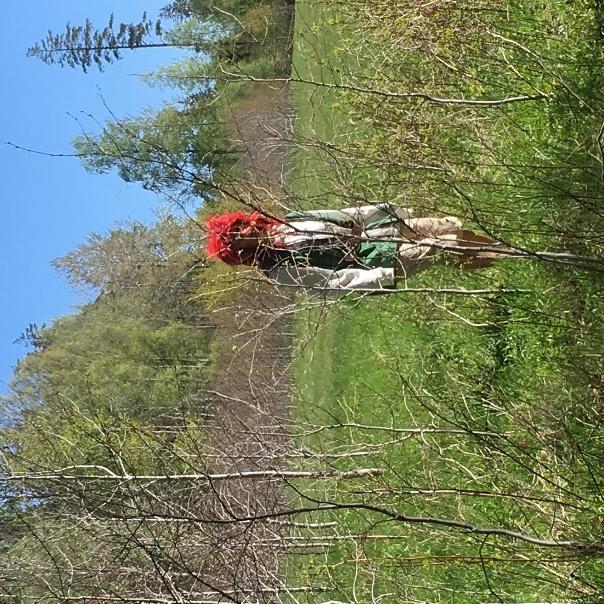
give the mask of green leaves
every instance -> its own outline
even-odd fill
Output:
[[[144,188],[169,195],[178,195],[181,200],[197,196],[211,196],[215,188],[211,180],[215,170],[225,168],[234,159],[232,150],[227,142],[225,126],[219,118],[216,108],[210,105],[211,91],[199,93],[191,106],[182,108],[168,106],[157,112],[147,110],[138,117],[115,121],[108,121],[101,134],[84,133],[72,141],[77,154],[88,171],[102,174],[115,170],[125,182],[140,182]]]

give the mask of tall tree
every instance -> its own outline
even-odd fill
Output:
[[[147,110],[140,116],[119,121],[109,121],[99,135],[88,133],[78,136],[74,141],[74,147],[84,166],[89,171],[102,174],[116,169],[120,177],[127,182],[140,182],[145,188],[184,199],[196,196],[209,197],[213,192],[211,178],[217,170],[225,167],[233,160],[233,150],[229,147],[224,124],[220,121],[215,108],[208,103],[197,102],[193,107],[167,107],[156,113]],[[201,95],[210,99],[212,95],[210,90]]]
[[[150,48],[188,48],[198,52],[204,52],[208,57],[231,58],[232,53],[236,55],[248,53],[253,40],[248,36],[242,36],[240,21],[228,11],[217,11],[212,8],[205,11],[185,11],[178,20],[178,24],[169,31],[164,31],[161,19],[152,22],[145,11],[138,23],[120,23],[116,26],[113,13],[104,29],[96,29],[88,18],[82,26],[75,26],[68,22],[64,34],[56,34],[49,30],[46,37],[28,49],[27,56],[38,57],[45,63],[82,69],[86,73],[94,63],[101,72],[106,64],[111,64],[122,58],[123,51]],[[170,10],[164,16],[173,16]]]
[[[28,49],[27,56],[37,57],[48,64],[58,64],[63,67],[81,68],[86,73],[94,63],[102,72],[104,64],[111,64],[122,57],[122,51],[143,48],[155,48],[173,45],[161,40],[162,28],[160,19],[154,22],[144,12],[139,23],[120,23],[115,31],[114,15],[111,14],[107,25],[102,29],[95,29],[91,21],[86,19],[84,26],[73,26],[68,22],[64,33],[59,35],[49,31],[46,37]]]
[[[127,223],[113,228],[106,234],[92,233],[76,249],[53,261],[53,266],[66,277],[70,285],[78,289],[90,289],[98,293],[122,293],[136,287],[159,285],[163,282],[172,281],[172,287],[179,276],[187,272],[195,259],[191,253],[190,248],[194,236],[188,224],[183,224],[171,217],[164,217],[150,227],[137,222]],[[24,336],[35,345],[41,338],[42,330],[36,326],[29,326]]]
[[[198,302],[191,300],[196,290],[199,262],[192,250],[190,223],[184,225],[171,218],[163,218],[150,228],[137,223],[113,229],[105,236],[94,234],[74,251],[55,261],[55,266],[66,275],[70,283],[102,294],[94,302],[87,305],[76,315],[59,319],[48,327],[33,327],[26,333],[35,349],[18,364],[11,385],[11,396],[0,400],[0,408],[18,415],[18,410],[52,406],[58,394],[96,407],[112,402],[120,408],[130,410],[180,405],[183,398],[196,391],[203,380],[208,341],[211,335],[204,313]],[[14,417],[9,417],[9,423],[15,423]]]

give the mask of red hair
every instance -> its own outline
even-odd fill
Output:
[[[248,254],[239,254],[233,249],[232,244],[239,236],[240,230],[250,226],[266,232],[275,224],[279,224],[278,220],[272,219],[259,212],[246,213],[241,211],[226,212],[217,216],[209,217],[206,222],[206,228],[208,235],[206,250],[209,258],[216,258],[228,264],[249,264],[253,262],[253,258]]]

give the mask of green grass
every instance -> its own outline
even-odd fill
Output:
[[[603,495],[602,317],[604,309],[601,273],[535,261],[509,260],[482,271],[464,273],[445,266],[416,276],[413,286],[493,289],[495,293],[478,297],[408,293],[362,300],[346,300],[320,312],[313,310],[299,320],[301,347],[296,366],[297,412],[301,427],[295,443],[315,455],[304,460],[304,468],[348,470],[371,467],[383,470],[380,478],[299,482],[292,493],[292,501],[309,505],[319,501],[369,505],[408,516],[461,520],[480,527],[498,527],[550,540],[603,541]],[[294,88],[300,146],[294,157],[291,184],[303,204],[315,207],[395,198],[425,213],[453,213],[517,246],[602,256],[602,160],[597,139],[601,124],[603,57],[591,2],[532,1],[507,3],[502,13],[493,2],[478,13],[447,11],[421,14],[422,3],[376,2],[371,6],[376,20],[353,4],[331,7],[299,1],[293,75],[308,80],[344,83],[357,88],[423,92],[444,98],[498,99],[541,92],[549,98],[485,109],[394,100],[369,94],[297,84]],[[409,602],[598,602],[604,595],[603,553],[566,547],[540,547],[506,536],[486,536],[455,528],[394,520],[376,511],[348,509],[316,513],[316,517],[337,524],[324,529],[299,529],[299,534],[316,544],[287,559],[291,583],[321,586],[329,594],[309,595],[306,601]],[[414,51],[415,27],[431,45]],[[410,428],[442,431],[411,434],[395,430]]]

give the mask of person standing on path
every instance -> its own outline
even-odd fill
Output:
[[[301,287],[313,293],[344,293],[355,290],[370,293],[386,293],[395,291],[397,283],[435,265],[449,264],[464,269],[475,269],[489,266],[500,254],[480,249],[499,245],[494,239],[464,228],[460,219],[454,216],[413,218],[412,210],[387,203],[350,208],[287,213],[281,220],[259,212],[227,212],[207,219],[206,230],[208,235],[207,255],[232,265],[256,266],[263,271],[270,281],[278,285]]]

